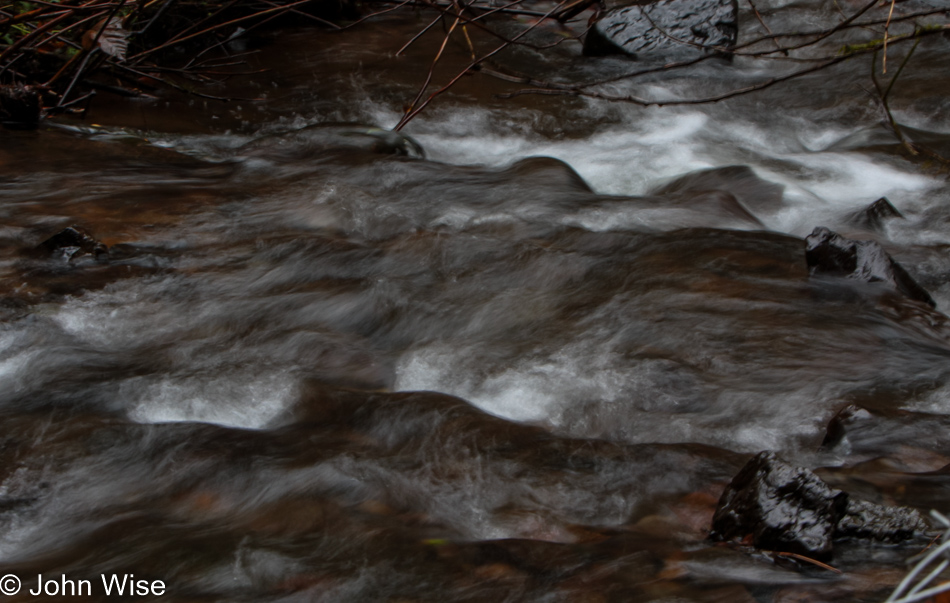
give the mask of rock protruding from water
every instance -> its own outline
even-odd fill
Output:
[[[835,527],[847,508],[847,494],[831,488],[811,471],[783,463],[773,452],[762,452],[743,467],[726,488],[719,502],[713,521],[713,538],[721,540],[744,539],[750,535],[756,548],[801,554],[820,559],[831,558]]]
[[[0,87],[0,123],[10,129],[36,129],[41,118],[42,104],[38,91],[30,86],[16,85],[5,85]]]
[[[833,448],[842,442],[846,436],[849,427],[860,421],[870,419],[872,416],[869,411],[854,404],[850,404],[836,413],[828,423],[825,436],[821,444],[821,449],[829,449]]]
[[[889,201],[886,197],[882,197],[870,205],[863,209],[850,214],[848,221],[855,226],[869,230],[880,231],[888,220],[895,218],[905,218]]]
[[[871,283],[882,282],[908,298],[924,303],[933,308],[936,304],[927,291],[912,278],[903,267],[891,258],[879,243],[872,241],[860,241],[848,239],[823,227],[817,227],[806,239],[806,260],[811,274],[824,274],[843,277]]]
[[[847,508],[844,515],[838,522],[835,532],[835,538],[872,540],[885,543],[897,543],[909,540],[927,531],[929,527],[917,511],[906,507],[893,507],[878,505],[864,501],[849,499]]]
[[[37,248],[54,256],[63,257],[69,261],[84,255],[90,255],[98,259],[108,255],[108,247],[78,226],[69,226],[41,243]]]
[[[624,54],[637,58],[650,58],[660,60],[687,60],[709,54],[727,55],[736,42],[738,29],[737,0],[640,0],[627,6],[607,10],[588,32],[584,42],[584,53],[590,56]]]
[[[828,560],[832,555],[834,541],[840,539],[858,539],[892,543],[905,541],[925,533],[928,527],[917,511],[903,507],[888,507],[851,499],[847,493],[830,487],[810,470],[785,463],[772,452],[764,451],[748,462],[733,479],[722,494],[714,516],[711,537],[717,540],[749,540],[757,548],[805,555],[812,558]]]

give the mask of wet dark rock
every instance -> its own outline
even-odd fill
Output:
[[[835,527],[847,508],[847,494],[831,488],[809,470],[785,464],[773,452],[762,452],[746,464],[729,484],[720,499],[713,521],[713,538],[719,540],[743,539],[750,534],[756,548],[802,554],[818,559],[827,559],[831,557]]]
[[[830,421],[826,429],[826,433],[821,445],[822,448],[827,449],[833,448],[842,442],[846,436],[849,427],[862,420],[870,419],[872,415],[869,411],[854,404],[850,404],[838,412]]]
[[[42,107],[40,96],[38,92],[30,86],[14,85],[0,86],[0,123],[10,129],[37,129],[40,120]]]
[[[904,268],[890,257],[879,243],[872,241],[858,241],[845,238],[823,227],[817,227],[806,239],[806,260],[811,274],[824,274],[843,277],[871,283],[880,282],[909,298],[926,304],[933,308],[936,304],[927,291],[917,284]]]
[[[878,505],[864,501],[849,499],[845,514],[839,519],[835,532],[835,538],[841,538],[871,540],[887,543],[896,543],[909,540],[927,531],[928,526],[916,510],[905,507],[893,507]]]
[[[737,0],[640,0],[627,6],[608,9],[589,31],[584,42],[584,53],[590,56],[624,54],[637,58],[654,58],[660,60],[687,59],[713,53],[725,55],[736,43],[738,28]]]
[[[69,261],[84,255],[91,255],[98,259],[108,256],[108,247],[77,226],[69,226],[41,243],[37,248],[55,256],[63,257]]]
[[[882,197],[867,207],[851,214],[847,220],[852,224],[863,229],[878,231],[882,229],[886,221],[890,219],[904,217],[889,201],[886,197]]]
[[[717,540],[741,540],[750,538],[756,548],[801,554],[817,559],[828,559],[832,556],[834,540],[853,539],[893,543],[905,541],[925,533],[928,527],[918,512],[905,507],[888,507],[850,498],[848,493],[831,487],[810,470],[790,465],[779,459],[773,452],[765,451],[749,461],[730,483],[722,494],[714,516],[711,537]]]

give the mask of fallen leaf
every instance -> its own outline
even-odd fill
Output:
[[[95,45],[108,55],[121,60],[125,59],[128,46],[128,40],[130,32],[123,27],[122,19],[118,17],[112,17],[106,24],[104,19],[98,23],[83,35],[83,46],[87,51],[93,49]]]

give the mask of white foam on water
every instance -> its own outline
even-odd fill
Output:
[[[24,388],[31,375],[30,367],[34,359],[39,355],[39,351],[22,345],[23,340],[29,340],[28,335],[20,330],[16,329],[0,333],[0,398],[14,395]]]
[[[447,346],[435,345],[406,354],[396,367],[396,381],[393,389],[399,391],[432,390],[462,397],[485,411],[507,419],[519,421],[538,421],[550,418],[560,397],[554,379],[559,368],[554,362],[534,365],[527,372],[522,369],[515,368],[483,380],[477,380],[472,377],[457,378],[470,372],[464,368],[465,350],[453,350]]]
[[[18,389],[21,381],[28,371],[26,371],[32,359],[36,356],[36,352],[29,352],[20,354],[0,362],[0,391],[9,390],[14,392]]]
[[[407,353],[396,367],[396,382],[393,389],[404,391],[421,390],[435,390],[461,397],[485,411],[510,420],[521,421],[546,421],[556,423],[565,403],[577,399],[612,401],[622,394],[624,382],[631,376],[604,365],[610,361],[608,355],[588,356],[578,349],[582,345],[571,346],[541,361],[525,361],[500,372],[476,378],[466,366],[466,361],[471,355],[465,350],[454,350],[446,345],[435,345]]]
[[[793,155],[785,159],[795,161],[807,171],[808,178],[791,178],[784,174],[759,169],[762,178],[785,185],[785,207],[772,218],[772,226],[780,231],[801,236],[807,235],[816,225],[836,223],[844,214],[866,207],[882,196],[899,206],[940,185],[935,179],[919,174],[900,171],[890,166],[877,163],[859,153],[824,153]]]
[[[525,127],[497,117],[493,110],[468,107],[423,116],[406,130],[424,146],[430,159],[458,165],[503,166],[529,156],[551,156],[569,163],[599,194],[642,195],[663,181],[695,170],[748,163],[761,178],[785,185],[785,206],[773,215],[759,215],[770,229],[803,236],[819,224],[832,223],[846,212],[858,209],[885,195],[894,203],[910,202],[922,193],[945,184],[909,165],[906,170],[859,152],[823,151],[866,125],[857,123],[854,128],[818,125],[798,116],[776,116],[775,122],[763,125],[747,121],[728,121],[710,116],[707,109],[621,107],[617,110],[625,120],[587,138],[557,140],[525,131]],[[595,123],[599,107],[591,105],[588,117]],[[374,112],[377,117],[390,119],[391,115],[381,109]]]
[[[232,332],[222,325],[221,314],[230,310],[227,304],[169,299],[168,292],[189,283],[175,279],[157,279],[142,287],[130,287],[125,283],[66,302],[48,318],[68,336],[65,345],[108,354],[141,354],[143,347],[158,346],[164,350],[166,364],[158,362],[159,374],[127,379],[120,384],[118,397],[132,420],[143,423],[193,421],[247,428],[264,427],[293,403],[297,383],[290,374],[291,368],[280,370],[262,366],[257,370],[245,369],[245,362],[258,363],[253,350],[224,344]],[[7,370],[14,374],[29,359],[23,354],[9,361]],[[217,338],[223,343],[214,354],[208,355]],[[0,380],[3,379],[4,362],[0,362]],[[241,354],[246,352],[251,358],[242,361]],[[30,353],[40,354],[42,345]]]
[[[294,401],[296,390],[293,380],[286,374],[276,373],[261,375],[243,374],[239,375],[199,376],[188,378],[165,377],[157,379],[138,378],[125,381],[120,388],[120,395],[130,403],[129,418],[141,423],[192,422],[202,422],[242,428],[259,428],[264,427],[284,412]]]
[[[596,191],[607,194],[641,194],[657,180],[687,171],[709,167],[714,164],[695,154],[696,137],[706,126],[708,117],[700,112],[648,111],[648,118],[581,139],[554,140],[522,131],[495,119],[489,110],[467,108],[454,111],[445,111],[437,118],[427,118],[417,132],[408,132],[425,147],[429,159],[459,165],[481,165],[500,167],[529,156],[549,156],[568,162]]]
[[[514,363],[509,367],[478,371],[471,369],[472,350],[452,350],[447,344],[433,345],[407,354],[397,366],[395,390],[435,390],[458,396],[487,412],[510,420],[546,423],[559,432],[569,436],[603,438],[631,443],[662,442],[699,442],[749,452],[767,449],[785,450],[817,432],[827,420],[828,401],[841,394],[837,385],[826,377],[815,382],[805,381],[787,390],[752,391],[738,382],[721,390],[722,383],[705,381],[672,361],[641,359],[632,361],[609,349],[609,344],[584,339],[568,345],[554,353]]]

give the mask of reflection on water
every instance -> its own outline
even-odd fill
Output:
[[[35,588],[37,574],[84,579],[125,572],[166,582],[171,600],[444,601],[693,601],[878,600],[898,578],[907,549],[844,548],[833,562],[847,571],[841,577],[704,540],[719,493],[751,453],[769,448],[870,500],[945,510],[948,383],[946,212],[946,180],[893,155],[893,146],[868,143],[874,120],[854,120],[855,103],[825,103],[827,92],[785,88],[790,110],[777,116],[761,97],[694,109],[643,109],[550,99],[502,103],[466,90],[411,125],[410,139],[343,120],[392,124],[400,93],[417,83],[408,62],[382,79],[383,56],[352,72],[329,59],[358,61],[392,41],[374,28],[365,48],[334,54],[355,32],[306,52],[304,34],[287,34],[255,60],[279,62],[289,52],[300,60],[276,75],[287,94],[258,127],[227,121],[239,134],[162,121],[162,132],[67,126],[0,137],[0,320],[0,567]],[[818,225],[881,242],[938,301],[937,311],[902,297],[884,285],[807,273],[802,236]],[[108,257],[49,255],[35,247],[69,224],[79,224],[111,247]],[[871,231],[853,221],[852,213],[884,195],[904,214]],[[833,439],[825,426],[848,403],[865,409],[839,420]],[[906,104],[907,118],[929,126],[919,98]],[[216,107],[188,109],[199,122],[211,111],[265,111]],[[333,100],[314,92],[313,76],[324,76]],[[411,31],[416,23],[396,20],[389,31]]]

